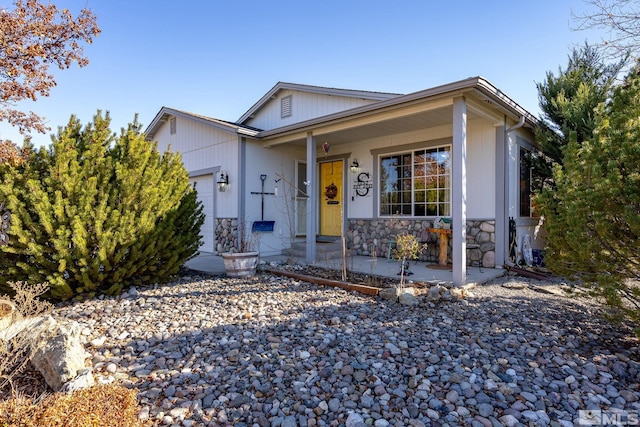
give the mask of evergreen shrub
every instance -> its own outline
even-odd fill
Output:
[[[201,242],[200,227],[204,220],[201,206],[178,153],[160,153],[155,143],[147,141],[136,120],[117,135],[110,130],[110,117],[99,112],[85,128],[73,115],[68,124],[59,130],[50,146],[32,153],[27,160],[18,165],[0,164],[0,198],[11,213],[8,245],[0,246],[0,291],[7,290],[10,281],[48,282],[51,288],[50,295],[53,299],[65,300],[81,294],[93,295],[97,293],[115,294],[128,287],[164,281],[176,273],[184,262],[195,255]]]

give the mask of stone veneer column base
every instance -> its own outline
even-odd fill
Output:
[[[216,254],[232,252],[239,252],[238,231],[238,225],[239,223],[237,218],[216,218],[215,232],[216,244]]]

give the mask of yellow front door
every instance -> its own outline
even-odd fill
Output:
[[[343,178],[343,160],[321,163],[320,164],[320,234],[330,236],[340,236],[342,228]]]

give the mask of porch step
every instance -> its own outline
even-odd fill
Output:
[[[330,242],[316,242],[316,260],[335,259],[340,259],[342,256],[342,245],[340,239],[336,241]],[[304,258],[306,255],[306,242],[295,242],[292,246],[292,255],[295,257]],[[353,255],[353,251],[347,250],[348,255]]]

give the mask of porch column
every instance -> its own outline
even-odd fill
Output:
[[[453,102],[453,117],[452,178],[452,257],[453,269],[452,267],[453,283],[454,286],[461,286],[465,284],[466,274],[466,139],[467,123],[466,102],[464,97],[456,97]]]
[[[307,136],[306,152],[307,168],[307,180],[310,184],[306,186],[306,192],[308,196],[306,207],[306,262],[310,264],[315,262],[316,258],[316,215],[318,199],[317,194],[318,184],[315,180],[317,176],[316,147],[316,140],[312,133],[308,131]]]
[[[504,266],[507,255],[508,223],[508,206],[507,201],[508,185],[508,181],[506,173],[507,167],[507,158],[505,138],[506,136],[506,130],[505,126],[500,126],[496,128],[496,180],[495,231],[495,267]]]

